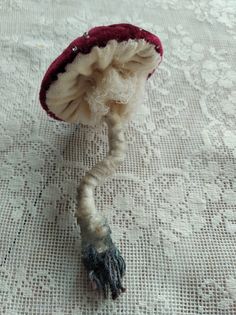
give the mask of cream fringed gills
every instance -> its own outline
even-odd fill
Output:
[[[148,43],[144,40],[130,40],[119,43],[115,40],[110,40],[104,48],[94,47],[89,54],[78,54],[74,61],[66,66],[65,72],[58,75],[58,79],[52,84],[46,95],[46,102],[50,111],[54,113],[58,118],[71,123],[76,123],[78,122],[90,125],[100,123],[102,119],[109,111],[110,102],[121,104],[119,109],[123,120],[127,119],[142,100],[146,78],[157,66],[161,60],[161,56],[156,51],[154,45]]]

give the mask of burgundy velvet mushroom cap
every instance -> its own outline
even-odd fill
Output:
[[[109,110],[110,106],[115,106],[119,107],[119,111],[124,118],[129,117],[131,113],[135,111],[142,98],[146,80],[155,70],[162,60],[163,50],[161,42],[159,38],[153,34],[138,27],[130,24],[116,24],[108,26],[101,26],[93,28],[82,36],[75,39],[49,67],[42,81],[40,92],[40,101],[42,106],[50,116],[56,119],[72,123],[80,122],[86,124],[94,124],[99,123]]]

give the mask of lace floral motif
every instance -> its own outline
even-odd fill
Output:
[[[119,6],[115,6],[113,1],[44,1],[2,0],[0,4],[0,45],[1,49],[0,118],[0,189],[1,193],[0,206],[0,314],[15,315],[69,315],[82,314],[111,315],[131,314],[184,315],[234,315],[236,307],[235,241],[236,227],[236,103],[235,38],[236,4],[234,0],[212,0],[208,1],[166,0],[131,1],[121,0]],[[87,31],[93,26],[122,22],[134,23],[158,35],[163,42],[164,50],[163,62],[146,85],[146,95],[142,106],[126,129],[126,136],[129,147],[126,160],[112,178],[96,189],[95,196],[97,208],[108,217],[114,239],[126,260],[127,272],[125,279],[127,293],[118,302],[105,301],[90,290],[81,264],[80,249],[80,234],[73,214],[77,206],[77,187],[84,173],[105,156],[107,151],[107,131],[104,126],[90,127],[65,124],[48,118],[39,106],[38,95],[41,79],[49,64],[73,39]]]
[[[206,21],[212,24],[216,21],[225,25],[228,29],[233,29],[235,25],[235,16],[236,18],[235,7],[236,9],[235,2],[232,0],[228,1],[224,0],[212,0],[207,2],[203,0],[201,0],[197,2],[195,1],[190,1],[190,3],[185,7],[191,10],[195,13],[198,20],[204,22],[202,21]]]

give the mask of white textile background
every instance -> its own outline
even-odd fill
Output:
[[[236,90],[236,0],[124,0],[114,1],[70,0],[0,0],[0,194],[0,314],[15,315],[116,315],[231,315],[236,314]],[[76,188],[85,171],[105,156],[107,148],[106,129],[71,125],[49,119],[39,105],[38,96],[40,84],[45,71],[54,58],[74,39],[93,26],[110,24],[128,21],[155,33],[161,38],[164,46],[164,60],[156,73],[147,83],[147,91],[143,109],[129,125],[126,132],[129,148],[126,160],[114,176],[96,191],[96,201],[99,210],[107,214],[113,233],[113,238],[127,261],[127,273],[123,281],[128,291],[115,302],[98,297],[89,288],[87,278],[81,263],[79,230],[76,226],[73,214],[76,207]]]

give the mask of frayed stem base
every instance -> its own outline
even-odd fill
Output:
[[[103,252],[98,252],[94,245],[89,245],[84,248],[82,254],[82,260],[85,267],[88,272],[90,281],[93,289],[104,292],[103,293],[106,298],[110,289],[111,293],[112,299],[116,299],[121,293],[126,291],[121,282],[123,276],[125,272],[126,267],[125,262],[120,253],[118,249],[112,243],[112,246]]]

